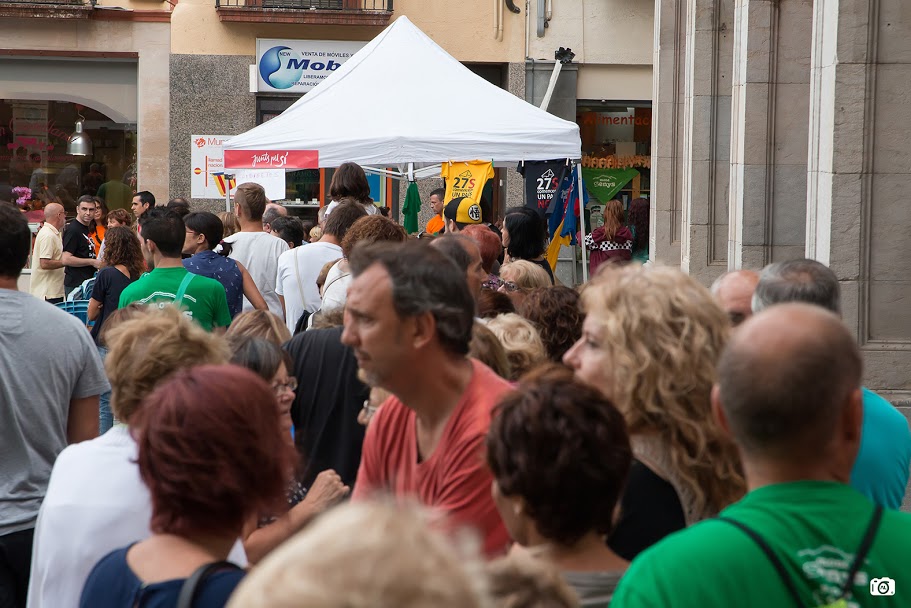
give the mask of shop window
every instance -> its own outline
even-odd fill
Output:
[[[614,197],[624,201],[627,205],[632,198],[648,197],[650,189],[651,149],[651,130],[652,110],[650,102],[645,103],[580,101],[577,106],[577,121],[582,139],[583,175],[586,169],[631,169],[635,176],[627,182]],[[598,195],[589,188],[589,194],[597,199]]]
[[[0,100],[0,199],[16,203],[32,214],[38,215],[43,206],[51,202],[61,203],[69,214],[75,212],[76,200],[82,195],[103,196],[109,208],[128,208],[136,188],[136,157],[137,141],[135,124],[118,123],[92,108],[64,101]],[[83,130],[91,144],[91,154],[79,156],[68,153],[67,142],[81,116],[83,120]]]

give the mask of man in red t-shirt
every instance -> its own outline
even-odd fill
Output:
[[[493,407],[511,385],[482,364],[467,357],[473,324],[474,302],[463,273],[446,255],[418,240],[402,244],[378,243],[355,248],[348,260],[355,278],[348,293],[342,342],[352,347],[369,384],[389,390],[394,396],[386,401],[371,421],[365,439],[353,499],[358,500],[382,490],[400,498],[412,498],[449,515],[453,523],[472,527],[483,535],[485,551],[490,555],[502,552],[510,541],[491,496],[491,475],[484,462],[482,451]]]

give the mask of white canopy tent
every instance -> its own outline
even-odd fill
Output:
[[[317,150],[319,167],[335,167],[350,161],[386,174],[383,168],[398,167],[393,176],[415,178],[440,174],[433,166],[452,160],[492,159],[496,164],[559,158],[580,159],[581,145],[578,125],[547,113],[476,75],[446,52],[403,15],[323,81],[276,118],[225,142],[224,150]]]

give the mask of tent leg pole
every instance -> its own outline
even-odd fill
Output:
[[[576,262],[576,248],[572,246],[572,281],[574,287],[578,282],[578,272]]]
[[[230,192],[230,182],[231,176],[224,174],[225,184],[225,211],[229,214],[231,211]]]
[[[580,202],[580,245],[582,252],[582,267],[583,283],[588,282],[589,278],[585,241],[585,237],[586,233],[584,213],[585,209],[584,200],[582,196],[582,166],[579,162],[576,166],[578,185],[578,190],[576,193]]]

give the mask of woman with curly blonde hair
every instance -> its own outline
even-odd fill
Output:
[[[635,460],[621,505],[620,518],[608,544],[627,560],[672,532],[712,516],[745,494],[745,483],[737,450],[712,416],[709,397],[716,378],[716,362],[728,337],[729,322],[705,288],[676,268],[629,266],[604,269],[581,295],[586,316],[581,339],[565,354],[564,361],[574,369],[577,378],[597,388],[617,405],[628,423]]]
[[[504,376],[507,380],[516,381],[527,372],[536,366],[545,362],[547,358],[545,347],[537,330],[531,322],[515,313],[508,313],[498,315],[487,322],[487,327],[501,343],[509,363],[510,371],[509,376]]]

